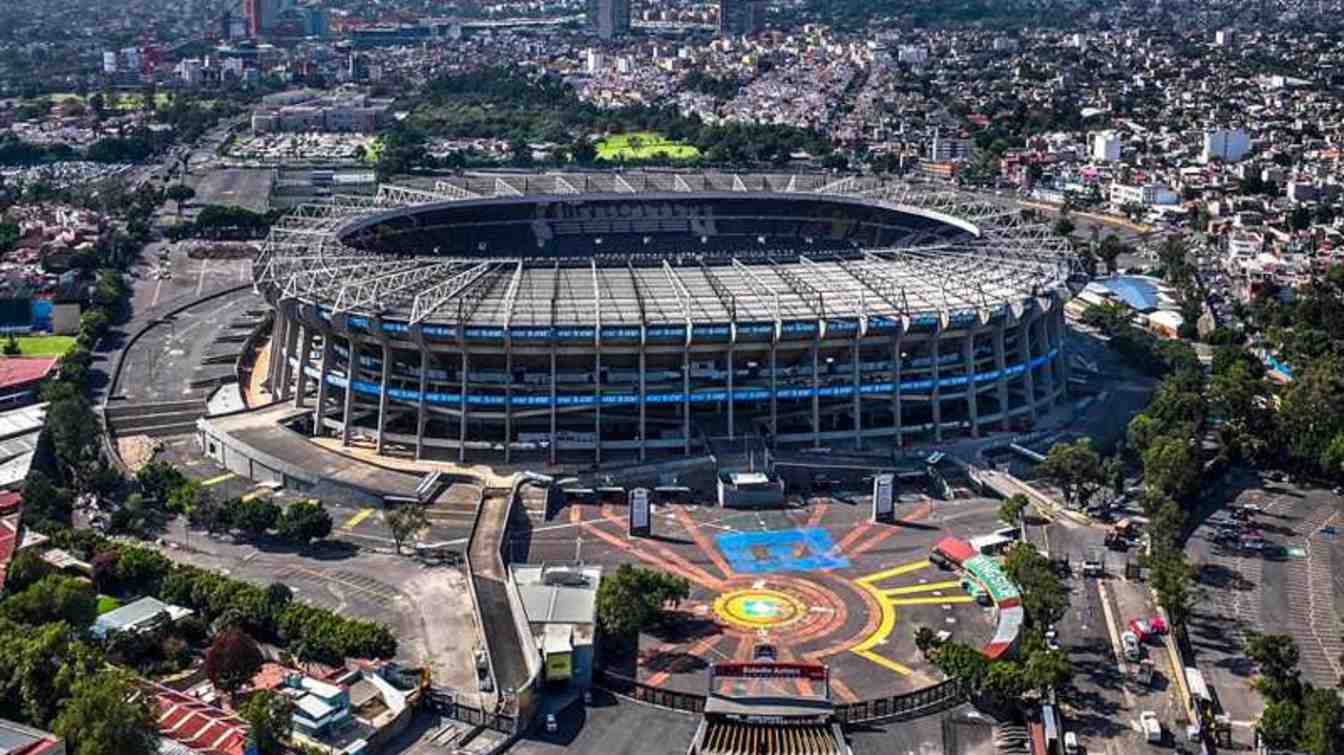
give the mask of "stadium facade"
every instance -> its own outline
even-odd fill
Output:
[[[1024,429],[1060,400],[1067,384],[1062,301],[1072,268],[1068,246],[1014,208],[951,190],[848,177],[651,174],[508,175],[439,182],[430,190],[383,185],[375,196],[328,198],[302,206],[274,227],[256,264],[256,286],[276,309],[268,380],[279,398],[313,410],[313,432],[372,441],[380,452],[471,461],[613,462],[702,452],[715,439],[761,438],[775,448],[880,448]]]

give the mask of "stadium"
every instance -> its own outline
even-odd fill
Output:
[[[1072,267],[1068,245],[1012,207],[953,190],[855,177],[568,173],[454,178],[424,189],[384,185],[372,196],[331,196],[302,205],[273,228],[255,265],[255,286],[276,309],[267,378],[276,397],[313,410],[313,432],[374,443],[380,453],[459,461],[611,463],[708,452],[716,440],[760,439],[772,448],[880,449],[1026,429],[1059,400],[1067,384],[1062,305]]]

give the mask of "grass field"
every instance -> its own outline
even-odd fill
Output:
[[[97,605],[97,614],[101,616],[122,606],[122,602],[113,597],[105,595],[99,595]]]
[[[606,160],[616,160],[620,159],[633,160],[648,159],[661,153],[672,159],[691,159],[699,156],[700,150],[693,145],[666,139],[662,134],[655,132],[639,132],[627,134],[611,135],[597,144],[597,159]]]
[[[23,356],[63,356],[75,342],[75,338],[67,336],[18,336],[17,340]]]
[[[120,111],[135,111],[143,108],[144,98],[142,94],[134,92],[113,93],[107,104],[108,108]],[[58,104],[67,99],[74,99],[86,103],[88,98],[74,93],[55,93],[46,96],[51,103]],[[171,101],[171,94],[167,92],[155,92],[155,99],[156,106],[165,108]],[[212,101],[206,101],[207,104]]]

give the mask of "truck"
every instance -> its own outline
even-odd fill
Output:
[[[1105,550],[1104,546],[1091,546],[1087,548],[1087,553],[1083,565],[1083,576],[1100,576],[1104,574]]]

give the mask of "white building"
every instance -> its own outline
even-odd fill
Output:
[[[928,47],[917,45],[901,45],[898,49],[898,62],[913,65],[923,65],[927,63],[928,59]]]
[[[117,53],[113,51],[105,51],[102,55],[102,64],[103,72],[110,74],[116,73],[118,69],[117,62]]]
[[[202,61],[198,59],[185,59],[180,62],[176,69],[176,73],[181,80],[188,86],[196,86],[200,84],[203,79],[203,70]]]
[[[1121,137],[1114,131],[1103,131],[1092,134],[1090,154],[1092,159],[1099,162],[1115,162],[1120,160],[1121,152]]]
[[[1202,158],[1203,162],[1207,163],[1216,158],[1224,162],[1235,162],[1243,159],[1250,150],[1250,137],[1242,128],[1233,129],[1209,129],[1204,132]]]
[[[1133,186],[1113,182],[1110,187],[1110,202],[1117,207],[1136,204],[1146,207],[1151,207],[1159,205],[1172,205],[1178,202],[1178,196],[1166,186],[1155,183]]]
[[[604,60],[601,52],[590,47],[586,52],[585,71],[589,74],[595,74],[601,71],[604,65]]]
[[[1234,44],[1235,34],[1232,29],[1223,29],[1215,32],[1215,44],[1220,47],[1229,47]]]
[[[937,162],[953,161],[966,159],[970,153],[970,141],[966,139],[941,136],[935,136],[930,142],[930,159]]]

